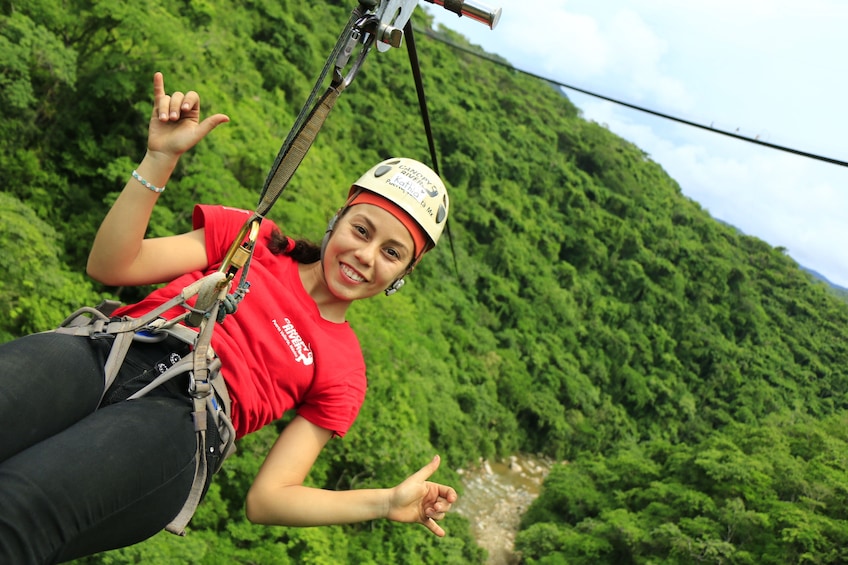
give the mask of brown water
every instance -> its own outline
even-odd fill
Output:
[[[458,470],[462,478],[463,494],[454,506],[455,511],[469,520],[474,535],[479,545],[488,551],[487,565],[514,565],[520,561],[512,548],[521,516],[538,495],[542,483],[553,463],[545,458],[528,454],[513,455],[507,461],[480,461],[477,466]]]

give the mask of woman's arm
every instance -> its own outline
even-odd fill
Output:
[[[330,432],[297,415],[284,430],[269,453],[248,493],[246,511],[250,522],[272,525],[314,526],[351,523],[383,518],[406,523],[421,523],[438,536],[445,536],[445,531],[435,522],[442,519],[458,496],[453,488],[427,481],[440,465],[438,456],[420,470],[393,488],[334,491],[307,487],[302,484],[321,450],[332,436]]]
[[[153,208],[160,195],[131,177],[103,221],[97,233],[88,259],[87,270],[89,275],[105,284],[116,286],[147,284],[169,281],[184,273],[204,268],[207,264],[203,229],[184,234],[162,238],[144,239]],[[226,115],[217,114],[200,121],[200,98],[196,92],[165,94],[163,75],[157,72],[153,78],[154,104],[149,127],[147,152],[137,169],[139,176],[158,187],[165,187],[181,155],[195,145],[217,126],[230,120]]]

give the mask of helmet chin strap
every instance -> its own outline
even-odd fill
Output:
[[[339,210],[331,219],[329,222],[322,240],[320,251],[320,259],[323,265],[324,254],[330,238],[337,222],[341,214],[341,210]]]

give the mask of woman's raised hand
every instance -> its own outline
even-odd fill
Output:
[[[196,91],[182,92],[174,92],[169,95],[165,93],[164,78],[161,72],[155,72],[153,80],[154,101],[148,136],[148,151],[170,157],[178,157],[195,145],[217,126],[230,120],[225,114],[214,114],[201,121],[200,96]]]

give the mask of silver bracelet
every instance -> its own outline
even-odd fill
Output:
[[[144,186],[150,190],[156,193],[161,193],[165,191],[165,186],[159,187],[156,186],[142,177],[138,174],[137,170],[132,170],[132,177]]]

